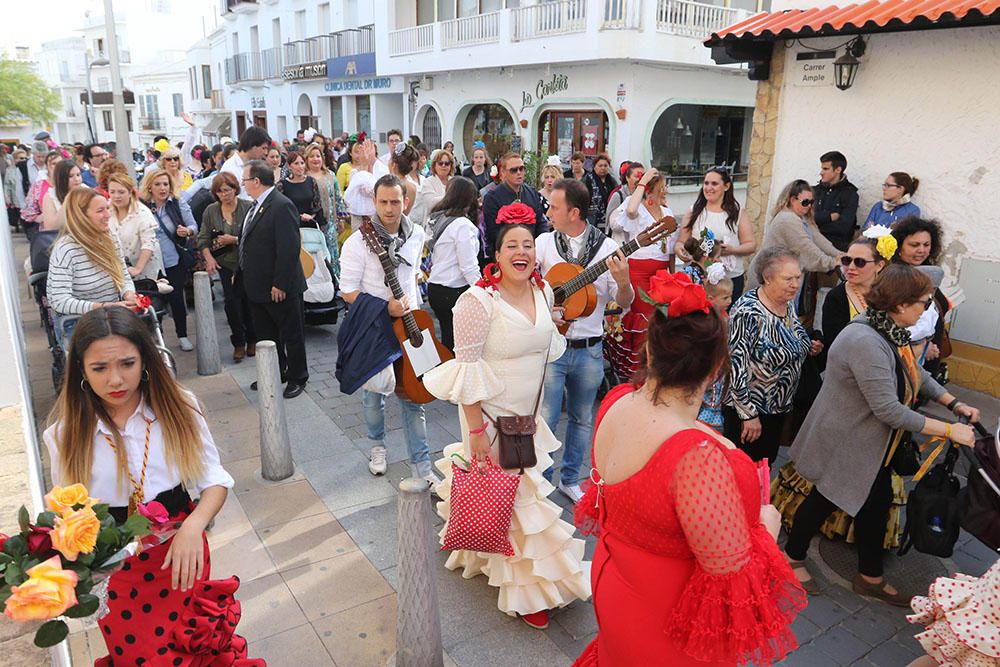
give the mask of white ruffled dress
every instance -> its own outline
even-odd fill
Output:
[[[493,290],[474,286],[461,296],[453,310],[457,357],[424,375],[424,386],[436,396],[463,406],[479,402],[491,416],[531,414],[544,373],[546,351],[553,362],[565,351],[565,339],[557,332],[549,314],[552,290],[535,290],[536,322],[531,322]],[[445,565],[452,570],[462,568],[465,579],[484,573],[491,585],[499,588],[498,608],[509,615],[523,615],[565,606],[577,599],[588,599],[591,595],[589,564],[583,562],[585,541],[573,537],[575,527],[560,518],[562,510],[547,498],[555,489],[541,474],[553,463],[550,454],[561,446],[542,418],[538,417],[535,437],[536,467],[526,468],[517,490],[509,537],[516,554],[512,557],[458,550],[452,552]],[[446,477],[437,490],[442,499],[436,510],[446,522],[439,535],[443,540],[449,519],[453,452],[471,457],[464,413],[459,409],[463,441],[447,446],[436,466]],[[487,419],[487,434],[495,444],[494,427]],[[497,461],[497,444],[493,445],[493,461]]]

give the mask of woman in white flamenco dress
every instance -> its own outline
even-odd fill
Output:
[[[423,379],[425,387],[436,396],[458,404],[463,441],[447,446],[436,465],[446,478],[436,490],[442,499],[436,510],[446,522],[440,533],[443,540],[450,512],[453,453],[460,453],[469,461],[472,453],[467,412],[475,404],[491,416],[532,414],[547,362],[559,358],[565,350],[565,340],[557,331],[549,313],[553,291],[546,285],[542,288],[529,282],[534,302],[534,321],[504,298],[504,288],[474,286],[460,297],[454,309],[456,357],[427,373]],[[550,454],[561,446],[544,421],[536,415],[537,429],[534,438],[537,466],[525,469],[517,489],[509,536],[516,555],[510,556],[453,550],[445,565],[450,570],[462,569],[465,579],[484,573],[491,585],[499,588],[498,608],[509,615],[519,615],[532,627],[543,628],[548,624],[547,611],[568,605],[576,599],[588,599],[591,595],[589,564],[583,562],[585,541],[573,537],[575,527],[561,519],[561,508],[547,498],[555,489],[541,473],[553,464]],[[472,428],[485,424],[494,463],[499,459],[493,423],[484,415]],[[498,257],[505,274],[511,272],[502,257]]]

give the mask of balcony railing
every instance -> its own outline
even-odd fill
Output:
[[[375,52],[374,25],[368,25],[360,27],[312,37],[287,43],[283,47],[283,57],[282,66],[292,66],[320,62],[324,62],[328,59],[365,53],[371,53]]]
[[[511,11],[512,21],[512,39],[516,41],[553,35],[586,32],[587,0],[557,0],[559,1],[516,8]]]
[[[680,35],[702,38],[748,17],[750,13],[746,10],[716,6],[688,0],[658,0],[657,11],[657,30]]]
[[[397,30],[390,32],[390,55],[396,56],[422,53],[432,51],[434,47],[433,24],[428,24]]]
[[[140,117],[139,124],[141,130],[160,130],[164,129],[164,119],[161,117],[156,116],[152,117]]]
[[[130,51],[126,49],[119,49],[118,53],[119,55],[119,64],[130,64],[131,60]],[[99,51],[91,56],[91,62],[104,59],[110,59],[110,52],[103,51]],[[109,65],[92,65],[95,67],[107,66]]]
[[[499,41],[500,24],[501,12],[492,12],[445,21],[441,23],[441,34],[442,48],[446,49],[461,46],[495,43]]]
[[[211,90],[211,109],[224,109],[224,99],[222,90]]]
[[[266,49],[261,52],[261,58],[264,79],[276,79],[281,78],[282,62],[282,50],[279,46],[271,49]]]
[[[605,0],[604,14],[601,29],[639,29],[641,25],[641,0]]]
[[[230,85],[247,81],[259,81],[263,80],[260,52],[246,52],[239,53],[225,60],[225,69],[226,83]]]

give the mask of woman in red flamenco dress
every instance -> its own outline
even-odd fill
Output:
[[[805,604],[805,594],[775,543],[780,517],[773,506],[764,504],[756,465],[730,442],[696,419],[706,387],[727,368],[728,350],[724,320],[708,302],[702,287],[691,284],[686,276],[661,271],[652,277],[648,299],[657,303],[649,326],[643,371],[634,385],[621,385],[607,394],[598,414],[593,450],[594,482],[577,505],[577,524],[586,532],[600,532],[592,566],[592,589],[599,634],[574,664],[581,667],[713,666],[774,663],[798,646],[789,625]]]
[[[264,667],[265,661],[247,658],[247,641],[234,633],[242,611],[234,596],[239,579],[210,580],[209,550],[204,530],[223,504],[234,479],[221,467],[217,450],[195,396],[177,384],[165,366],[143,320],[124,307],[106,304],[83,315],[74,329],[67,360],[65,380],[44,439],[50,453],[54,486],[83,483],[94,498],[110,505],[110,513],[121,523],[134,511],[149,516],[161,538],[144,538],[143,550],[125,560],[120,569],[110,576],[107,586],[107,612],[96,620],[109,654],[95,662],[96,667],[176,666],[193,667]],[[187,490],[200,495],[198,505],[193,504]]]

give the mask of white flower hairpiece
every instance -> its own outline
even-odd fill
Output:
[[[706,280],[712,285],[717,285],[720,281],[726,277],[726,267],[720,262],[716,262],[709,265],[706,269]]]
[[[304,139],[307,144],[310,143],[317,132],[314,128],[310,127],[304,131],[303,136]]]
[[[873,239],[877,239],[890,234],[892,230],[890,228],[883,225],[872,225],[863,231],[862,235],[866,238]]]
[[[546,166],[552,166],[561,167],[561,161],[558,155],[550,155],[547,159]]]

